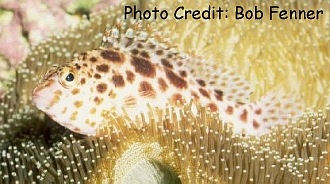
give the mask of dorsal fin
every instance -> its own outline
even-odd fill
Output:
[[[141,31],[135,31],[131,28],[127,29],[125,34],[121,33],[119,28],[113,28],[107,32],[103,39],[101,46],[104,47],[108,47],[117,48],[137,56],[150,58],[151,60],[156,59],[164,58],[162,62],[167,63],[169,67],[175,64],[174,70],[178,73],[185,71],[192,75],[195,78],[205,81],[206,85],[212,88],[223,92],[223,95],[229,100],[237,102],[245,103],[249,102],[249,99],[252,92],[252,89],[248,82],[242,77],[238,75],[228,67],[220,66],[220,63],[210,62],[198,57],[191,56],[182,52],[178,52],[174,47],[160,41],[153,37],[149,37],[147,32]]]

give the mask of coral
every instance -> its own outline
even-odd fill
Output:
[[[60,31],[69,25],[74,25],[74,21],[77,22],[73,17],[68,17],[65,12],[65,11],[61,9],[61,6],[65,6],[64,2],[56,4],[57,5],[51,4],[49,6],[45,4],[40,1],[31,0],[22,2],[12,1],[8,0],[1,3],[0,6],[6,14],[11,14],[11,19],[7,16],[9,20],[6,27],[3,28],[1,36],[1,40],[3,44],[1,44],[1,54],[5,56],[13,66],[17,65],[18,63],[26,57],[30,45],[35,45],[39,43],[43,39],[51,34],[55,30]],[[8,49],[8,45],[12,45],[11,49]],[[57,24],[58,21],[61,21],[61,24]]]
[[[226,19],[219,21],[205,21],[187,20],[178,22],[173,20],[158,20],[153,23],[146,21],[141,24],[142,28],[146,25],[149,36],[170,40],[174,47],[217,61],[221,64],[230,66],[256,84],[256,91],[252,97],[259,97],[267,91],[279,88],[295,91],[294,95],[301,95],[305,106],[323,110],[308,112],[295,123],[279,127],[270,134],[259,139],[254,137],[242,137],[231,133],[230,127],[223,126],[216,114],[209,113],[205,108],[200,107],[200,116],[191,116],[189,103],[180,113],[187,115],[180,122],[174,116],[168,116],[162,121],[145,125],[143,119],[138,122],[133,122],[119,116],[112,125],[104,128],[104,137],[84,137],[71,133],[52,122],[31,105],[31,91],[41,74],[51,65],[65,63],[80,52],[98,47],[105,29],[122,26],[118,21],[122,15],[122,5],[91,15],[90,20],[85,19],[76,29],[67,31],[49,38],[33,48],[17,72],[16,78],[2,97],[0,103],[0,163],[0,183],[25,182],[112,182],[118,175],[118,180],[129,180],[134,170],[140,167],[149,173],[158,172],[155,180],[162,181],[167,179],[176,182],[178,177],[183,182],[200,182],[281,183],[299,182],[316,183],[328,183],[329,179],[329,148],[330,110],[325,107],[329,104],[330,77],[327,73],[330,66],[329,57],[329,19],[325,18],[317,21],[304,22],[300,21],[255,21]],[[330,5],[328,1],[310,2],[300,3],[296,1],[290,2],[276,1],[281,7],[310,8],[322,8],[326,11],[324,17],[329,17]],[[151,1],[142,6],[169,8],[184,4],[186,8],[201,9],[206,3],[190,2],[175,2],[171,3]],[[272,3],[240,2],[240,5],[266,7]],[[218,4],[227,7],[232,7],[239,2],[226,1]],[[150,117],[161,110],[150,107]],[[171,109],[166,109],[164,115],[171,115]],[[141,157],[141,162],[133,161],[135,156]],[[125,30],[119,33],[124,34]]]

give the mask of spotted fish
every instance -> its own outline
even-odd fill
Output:
[[[180,108],[185,103],[196,101],[211,110],[219,113],[222,120],[233,124],[234,132],[252,135],[262,135],[268,132],[270,128],[279,123],[286,123],[289,117],[298,113],[298,108],[294,100],[277,93],[271,93],[254,103],[249,103],[249,97],[252,92],[250,85],[242,78],[226,67],[219,67],[219,63],[204,62],[203,58],[180,52],[164,43],[148,37],[145,32],[136,32],[129,28],[125,34],[118,34],[118,30],[114,29],[104,36],[102,47],[97,49],[85,52],[65,65],[50,68],[44,75],[42,80],[33,91],[33,101],[36,106],[50,116],[54,121],[75,132],[87,135],[95,135],[99,126],[107,120],[105,114],[114,113],[118,115],[128,114],[133,119],[138,115],[149,110],[148,105],[161,108],[165,108],[171,105]]]

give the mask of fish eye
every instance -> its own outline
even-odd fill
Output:
[[[72,82],[74,79],[75,78],[73,73],[70,72],[70,74],[69,72],[65,79],[67,82]]]
[[[59,81],[62,86],[66,88],[69,88],[74,86],[77,85],[78,78],[78,74],[76,70],[76,69],[69,67],[63,67],[62,70],[59,71]]]

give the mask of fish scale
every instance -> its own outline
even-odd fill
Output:
[[[148,38],[147,33],[128,29],[126,34],[120,34],[118,30],[114,29],[105,35],[101,48],[85,52],[67,64],[49,69],[44,76],[42,81],[37,85],[33,92],[33,101],[38,108],[50,116],[54,121],[75,132],[87,135],[95,135],[101,124],[108,123],[109,116],[128,114],[131,119],[141,114],[148,114],[148,105],[164,109],[170,106],[180,109],[184,104],[194,100],[205,107],[209,107],[211,111],[218,112],[222,120],[233,124],[234,132],[252,135],[262,135],[268,132],[274,125],[287,123],[289,118],[299,113],[299,107],[295,99],[286,97],[280,93],[271,93],[253,103],[249,103],[249,96],[252,92],[252,88],[244,79],[228,68],[219,66],[215,63],[207,62],[201,57],[189,55],[153,38]],[[198,113],[196,108],[193,112]]]

